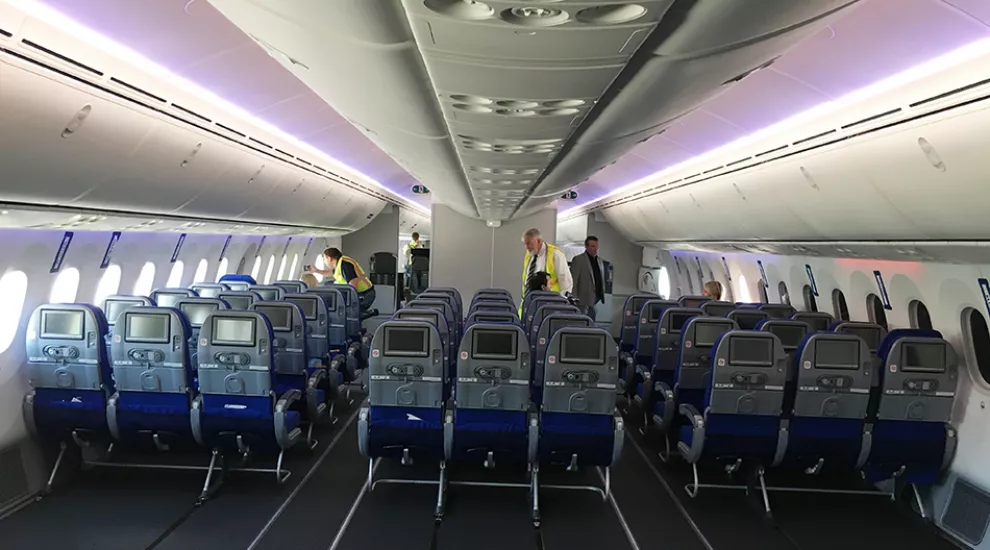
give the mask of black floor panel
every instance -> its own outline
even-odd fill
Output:
[[[372,491],[365,493],[337,548],[341,550],[426,550],[430,548],[435,529],[434,510],[437,486],[425,485],[380,484]],[[326,550],[331,545],[325,544],[321,550]]]
[[[537,533],[530,518],[528,490],[523,488],[464,486],[450,485],[448,492],[448,502],[447,511],[439,531],[438,546],[439,550],[503,550],[508,549],[519,550],[536,549]]]
[[[584,491],[549,489],[540,491],[541,516],[541,530],[545,550],[567,550],[579,548],[589,550],[628,550],[632,547],[610,502],[603,499],[600,494]]]
[[[107,469],[97,469],[80,473],[76,479],[63,485],[57,485],[53,493],[40,502],[32,504],[0,522],[0,546],[6,550],[65,549],[132,550],[146,548],[173,524],[189,512],[202,487],[203,475],[189,472]]]

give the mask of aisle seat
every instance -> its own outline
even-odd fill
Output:
[[[553,313],[543,317],[539,330],[535,334],[532,359],[533,363],[532,374],[532,401],[538,406],[542,403],[546,355],[549,345],[554,334],[562,328],[570,326],[589,327],[593,326],[591,319],[583,314],[572,313]]]
[[[777,336],[783,346],[789,366],[787,373],[785,388],[785,397],[783,409],[783,418],[789,418],[793,410],[794,398],[796,394],[797,370],[795,366],[796,352],[808,334],[813,332],[807,324],[799,321],[776,319],[769,319],[762,322],[757,326],[758,330],[769,332]]]
[[[620,360],[624,360],[624,356],[630,357],[636,345],[638,333],[640,314],[641,309],[647,301],[660,299],[659,296],[652,294],[635,294],[628,297],[624,303],[621,316],[620,341]]]
[[[529,346],[524,332],[519,326],[477,323],[468,328],[460,345],[454,395],[454,407],[448,411],[444,424],[447,460],[467,461],[493,467],[498,463],[531,463],[536,459],[538,432],[538,418],[530,410],[530,369]]]
[[[407,465],[418,459],[439,461],[444,459],[444,386],[445,368],[440,332],[432,323],[418,320],[389,320],[379,326],[372,339],[369,363],[368,404],[360,410],[358,420],[358,443],[361,454],[370,458],[389,457],[402,459],[402,463]]]
[[[660,320],[666,310],[678,307],[677,302],[664,300],[648,300],[640,310],[637,323],[637,334],[634,347],[629,357],[631,361],[627,360],[620,363],[620,388],[628,397],[637,396],[642,397],[642,384],[646,373],[651,370],[655,362],[657,330]]]
[[[565,465],[570,470],[586,466],[609,466],[617,462],[621,454],[624,440],[624,423],[615,406],[615,391],[618,380],[618,348],[608,331],[595,327],[564,326],[552,333],[546,352],[546,371],[541,383],[543,398],[540,414],[539,458],[541,463]]]
[[[653,364],[639,374],[643,379],[641,386],[641,393],[633,397],[639,402],[646,420],[657,426],[661,423],[664,416],[664,406],[657,406],[657,398],[672,400],[675,383],[675,374],[680,354],[681,333],[690,319],[694,317],[702,317],[704,312],[699,308],[670,307],[664,310],[655,328],[656,333],[654,343]],[[659,415],[658,420],[653,420],[653,415]]]
[[[190,354],[191,368],[194,373],[198,362],[198,342],[202,325],[208,315],[216,311],[229,309],[228,303],[216,298],[199,298],[183,298],[176,302],[174,307],[179,310],[190,327],[187,344]]]
[[[274,331],[264,315],[251,311],[228,310],[215,312],[205,320],[201,333],[198,372],[200,395],[193,401],[192,422],[194,434],[201,445],[243,453],[280,453],[296,444],[301,437],[300,414],[291,407],[302,398],[302,392],[294,389],[281,394],[276,393],[274,346]]]
[[[700,402],[695,403],[684,401],[679,404],[679,413],[684,419],[678,446],[681,456],[689,463],[696,464],[702,461],[736,462],[741,461],[768,467],[781,462],[787,438],[781,435],[780,417],[783,399],[787,362],[783,347],[778,338],[771,333],[745,330],[731,330],[720,335],[711,349],[711,367]]]

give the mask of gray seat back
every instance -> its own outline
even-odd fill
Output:
[[[785,304],[764,304],[759,307],[759,310],[767,313],[772,319],[790,319],[795,312],[795,310],[792,306]]]
[[[191,332],[189,325],[176,308],[164,307],[138,307],[127,309],[120,318],[119,327],[111,345],[112,365],[117,391],[168,393],[190,393],[193,389],[193,373],[189,351]]]
[[[711,300],[701,304],[700,309],[703,311],[705,316],[720,317],[725,317],[730,312],[736,309],[735,303],[729,302]]]
[[[272,283],[275,286],[282,288],[284,294],[296,294],[303,293],[307,286],[306,284],[298,280],[279,280]]]
[[[330,333],[328,311],[327,303],[323,297],[313,294],[288,294],[284,296],[283,302],[299,305],[306,321],[304,330],[307,359],[324,358],[328,355],[328,338]],[[342,319],[337,330],[343,337],[343,322]]]
[[[426,291],[416,296],[416,300],[436,300],[443,301],[449,304],[453,315],[453,320],[456,321],[461,320],[463,316],[457,301],[452,294],[442,292],[438,292],[428,288]]]
[[[769,313],[757,309],[749,308],[740,308],[732,311],[725,316],[730,319],[736,322],[740,329],[745,330],[754,330],[762,322],[771,318]]]
[[[658,325],[666,310],[677,307],[677,302],[657,299],[655,300],[648,300],[643,306],[640,311],[637,322],[637,336],[634,347],[636,354],[642,356],[653,357],[656,350],[656,339],[658,331]]]
[[[527,336],[531,345],[531,353],[535,351],[537,340],[543,320],[549,315],[558,314],[580,314],[580,310],[575,306],[555,303],[551,303],[540,308],[534,315]]]
[[[618,380],[618,348],[610,334],[606,330],[596,327],[580,327],[568,326],[554,332],[547,347],[542,407],[543,412],[594,414],[613,416],[615,409],[615,391]]]
[[[518,325],[519,320],[517,314],[514,312],[510,313],[500,312],[475,311],[470,313],[465,325],[466,327],[476,323],[509,323]]]
[[[343,306],[345,318],[345,333],[347,338],[355,340],[360,339],[361,331],[361,315],[360,304],[357,290],[353,287],[346,284],[342,285],[334,284],[324,284],[316,288],[306,289],[305,293],[325,293],[330,290],[337,290],[339,294],[343,299]]]
[[[671,307],[664,310],[657,325],[655,342],[656,348],[654,354],[654,367],[659,370],[668,372],[676,370],[680,349],[682,332],[691,318],[704,316],[702,310],[698,308]]]
[[[872,376],[872,362],[868,347],[862,339],[854,335],[831,333],[815,333],[806,342],[797,361],[797,380],[793,414],[797,417],[821,417],[863,419],[867,416]]]
[[[701,390],[707,388],[711,374],[711,367],[715,351],[714,347],[721,333],[739,329],[736,323],[730,319],[711,317],[694,317],[689,319],[682,329],[680,350],[676,384],[678,388],[685,389]]]
[[[440,335],[436,326],[424,321],[390,320],[380,325],[373,336],[369,358],[369,401],[371,406],[437,408],[442,406],[444,397],[444,386],[447,376]]]
[[[253,303],[257,301],[261,301],[260,295],[252,291],[236,291],[232,290],[220,293],[218,298],[227,302],[231,310],[240,310],[244,311],[248,310]]]
[[[565,327],[591,327],[592,323],[589,317],[578,313],[566,313],[556,312],[544,316],[534,339],[530,341],[534,343],[531,347],[534,351],[532,356],[533,366],[534,385],[538,387],[542,386],[546,356],[551,337],[559,330]]]
[[[198,295],[194,290],[186,288],[164,288],[152,291],[150,297],[159,307],[174,307],[177,302],[183,298],[192,297],[198,297]]]
[[[274,335],[268,320],[262,315],[253,311],[228,310],[215,312],[207,318],[202,328],[200,340],[198,374],[200,393],[205,394],[252,396],[270,396],[272,392],[272,372],[274,368],[274,358],[272,346]]]
[[[427,288],[425,292],[430,293],[438,293],[450,295],[454,300],[454,304],[456,311],[463,315],[464,310],[463,307],[463,301],[460,293],[456,288],[450,287],[434,287],[432,286]]]
[[[515,314],[517,310],[515,306],[509,301],[494,301],[482,300],[474,303],[468,313],[469,314],[476,312],[503,312],[513,314]]]
[[[113,387],[106,347],[106,321],[102,311],[94,307],[80,304],[49,304],[38,307],[32,314],[26,332],[26,348],[29,380],[32,387],[89,390],[109,389]]]
[[[197,293],[199,297],[206,298],[218,298],[220,293],[231,289],[229,285],[225,283],[194,283],[189,287]]]
[[[733,330],[722,335],[715,350],[712,365],[712,381],[708,409],[709,414],[725,414],[759,416],[780,416],[782,412],[787,366],[787,359],[780,341],[772,333],[746,330]]]
[[[812,330],[808,325],[799,321],[775,319],[770,319],[765,321],[760,325],[759,330],[772,333],[780,340],[788,359],[787,380],[789,382],[793,381],[795,376],[794,361],[794,354],[803,340]]]
[[[811,328],[811,332],[824,332],[828,331],[830,326],[834,323],[834,317],[828,313],[822,312],[796,312],[791,317],[792,320],[806,323]]]
[[[536,313],[543,307],[548,305],[569,306],[570,304],[567,299],[557,294],[547,296],[541,296],[533,299],[525,306],[522,319],[522,326],[527,333],[531,330]]]
[[[647,301],[659,299],[658,296],[651,294],[634,294],[626,299],[623,308],[621,320],[620,345],[624,351],[630,351],[635,348],[637,342],[639,317],[640,312]]]
[[[455,319],[455,314],[453,309],[448,301],[435,299],[417,299],[408,302],[405,308],[426,308],[439,310],[443,312],[444,318],[447,324],[448,334],[451,335],[452,341],[460,337],[460,326]]]
[[[393,315],[393,319],[400,321],[423,321],[433,324],[437,329],[441,340],[443,355],[446,363],[450,364],[450,336],[445,318],[443,312],[439,309],[422,307],[420,308],[404,308],[399,310]]]
[[[274,285],[253,285],[248,289],[259,294],[259,295],[263,301],[281,301],[285,293],[282,287]]]
[[[682,296],[677,300],[679,305],[682,307],[695,308],[700,308],[704,304],[712,300],[711,298],[704,296],[699,296],[690,295],[686,296]]]
[[[154,305],[151,299],[143,296],[123,295],[111,295],[104,300],[102,307],[108,324],[110,328],[111,335],[117,319],[126,309],[131,307],[150,306]]]
[[[239,292],[248,291],[254,282],[228,280],[224,282],[229,288],[229,290]]]
[[[878,350],[881,343],[887,334],[887,330],[882,326],[878,324],[865,322],[853,322],[848,321],[835,324],[833,332],[848,334],[853,334],[863,339],[866,343],[870,350],[873,362],[873,368],[870,370],[873,372],[872,387],[876,388],[880,385],[884,362],[878,355]]]
[[[275,372],[287,375],[306,375],[307,358],[306,349],[306,321],[302,308],[295,303],[280,301],[264,301],[252,303],[251,310],[263,314],[267,319],[272,328],[274,334],[275,362]]]
[[[943,339],[926,337],[904,337],[896,340],[888,353],[882,377],[882,390],[877,417],[881,420],[902,420],[936,422],[949,422],[952,411],[958,379],[956,355],[951,345]]]
[[[457,408],[486,409],[524,411],[529,409],[531,375],[528,343],[525,334],[520,327],[514,325],[477,323],[468,328],[459,348],[455,396]]]

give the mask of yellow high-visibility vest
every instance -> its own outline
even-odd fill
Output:
[[[357,262],[348,256],[342,256],[337,262],[334,271],[335,284],[349,284],[343,275],[342,266],[344,262],[350,263],[355,270],[356,280],[354,287],[358,293],[362,293],[368,290],[373,286],[371,282],[366,276],[365,272]]]
[[[551,291],[559,293],[561,289],[555,267],[554,256],[558,248],[545,242],[547,249],[546,265],[545,270],[549,277],[549,286]],[[522,296],[524,299],[527,292],[528,270],[532,257],[528,250],[525,252],[522,274]],[[522,310],[523,300],[521,300],[519,307],[519,315],[522,316]]]

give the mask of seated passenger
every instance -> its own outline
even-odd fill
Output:
[[[703,290],[703,295],[717,301],[721,299],[723,292],[723,288],[722,284],[718,281],[713,280],[705,283]]]
[[[307,288],[314,288],[319,286],[319,282],[314,274],[308,272],[304,273],[300,276],[300,280],[305,284]]]
[[[527,280],[527,292],[534,291],[550,291],[549,280],[549,275],[545,272],[540,271],[536,273]]]

